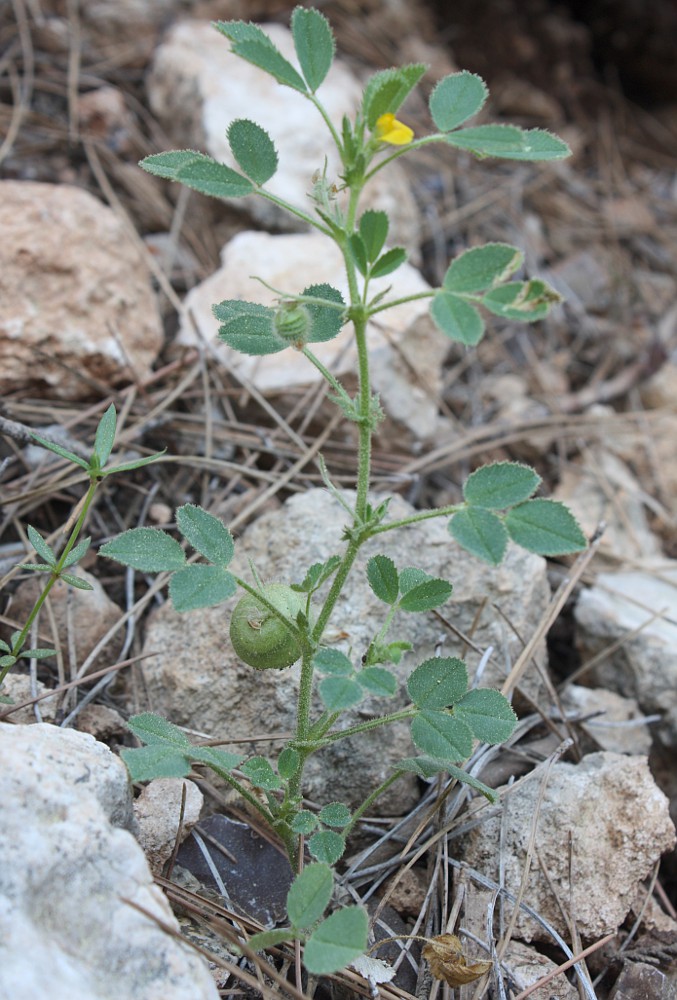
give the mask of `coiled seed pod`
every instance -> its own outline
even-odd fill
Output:
[[[246,594],[237,604],[232,614],[230,625],[230,636],[233,647],[240,659],[256,669],[282,669],[290,666],[300,658],[302,650],[297,640],[289,628],[254,596]],[[264,597],[287,618],[295,620],[298,612],[305,609],[305,598],[285,584],[269,584],[263,588]]]
[[[294,301],[283,303],[275,313],[274,322],[275,332],[286,341],[294,345],[303,346],[310,330],[311,320],[308,310],[304,305]]]

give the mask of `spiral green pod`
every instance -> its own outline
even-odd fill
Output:
[[[254,596],[247,594],[237,604],[232,614],[230,625],[230,638],[236,654],[246,663],[256,669],[282,669],[290,666],[300,658],[302,651],[299,643],[289,628]],[[305,610],[305,601],[303,596],[284,584],[269,584],[262,589],[264,597],[287,618],[295,620],[299,611]]]
[[[274,322],[275,332],[286,341],[293,344],[303,345],[306,341],[311,325],[311,319],[308,310],[303,304],[294,301],[283,303],[275,313]]]

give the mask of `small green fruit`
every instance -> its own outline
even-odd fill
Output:
[[[255,597],[247,594],[237,604],[232,614],[230,625],[230,636],[233,647],[240,659],[256,669],[282,669],[290,666],[300,658],[302,651],[297,640],[288,627]],[[284,584],[269,584],[263,588],[264,597],[287,618],[295,620],[299,611],[305,610],[305,601],[303,596]]]

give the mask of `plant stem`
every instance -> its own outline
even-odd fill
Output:
[[[430,289],[430,290],[413,294],[396,299],[387,301],[379,305],[369,308],[370,317],[378,313],[404,304],[423,299],[433,297],[438,289]]]
[[[81,532],[94,496],[99,484],[99,479],[92,479],[86,495],[80,502],[80,513],[63,550],[55,565],[51,571],[50,576],[42,592],[37,599],[23,628],[12,646],[12,655],[17,656],[21,650],[32,626],[41,608],[55,583],[59,579],[69,554],[76,543]],[[5,677],[11,668],[11,664],[0,671],[0,685]]]
[[[322,115],[323,119],[329,130],[335,143],[340,157],[343,163],[344,159],[343,147],[341,140],[329,115],[324,107],[315,94],[307,94],[308,98]]]
[[[336,378],[305,345],[302,350],[303,355],[315,366],[329,384],[334,390],[338,397],[348,404],[352,404],[352,400],[346,390]]]
[[[325,235],[333,239],[333,235],[329,229],[307,213],[264,189],[260,188],[257,193],[267,200],[290,213],[308,224]]]
[[[417,715],[418,711],[415,707],[411,707],[383,716],[375,718],[340,731],[328,734],[322,738],[322,744],[326,745],[354,735],[372,730],[388,724],[406,719],[411,718]]]
[[[438,509],[423,511],[370,529],[369,537],[426,520],[442,516],[452,515],[464,509],[466,505],[462,502],[461,504],[451,505]]]
[[[349,823],[343,830],[344,837],[348,835],[362,816],[367,811],[380,795],[384,793],[393,783],[401,777],[403,772],[399,771],[392,774],[379,785],[358,808],[353,814]]]

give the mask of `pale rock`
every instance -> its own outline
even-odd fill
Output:
[[[77,713],[75,725],[80,732],[88,733],[98,740],[104,742],[114,739],[119,740],[128,734],[128,729],[124,720],[118,711],[109,706],[97,703],[89,703]]]
[[[664,972],[647,962],[634,962],[630,961],[625,964],[609,995],[609,1000],[677,1000],[677,986],[674,980],[668,977]]]
[[[79,567],[72,568],[72,574],[91,584],[92,590],[85,591],[71,586],[61,579],[56,581],[48,596],[61,647],[66,658],[71,647],[75,653],[77,665],[81,664],[97,644],[122,617],[123,612],[108,596],[97,578]],[[26,620],[44,586],[43,578],[33,574],[18,586],[9,607],[10,613],[15,620],[22,622]],[[117,652],[121,642],[121,635],[117,632],[100,654],[109,658]],[[42,613],[39,619],[43,633],[49,635],[49,619]]]
[[[312,284],[327,283],[339,289],[347,301],[348,291],[342,257],[336,245],[318,233],[275,235],[257,232],[243,232],[234,237],[222,251],[222,267],[186,296],[177,339],[180,344],[194,345],[197,341],[195,325],[206,342],[214,342],[220,325],[212,313],[212,305],[227,299],[243,299],[267,305],[275,304],[276,295],[252,277],[253,273],[273,287],[296,294]],[[367,330],[373,386],[387,415],[419,440],[432,437],[438,421],[438,399],[441,388],[441,367],[449,346],[446,338],[434,328],[428,313],[428,298],[399,305],[374,317]],[[261,393],[272,396],[321,381],[320,373],[294,348],[263,357],[246,356],[220,343],[215,350],[237,374],[253,382]],[[357,356],[351,324],[347,324],[331,342],[310,344],[313,353],[339,379],[357,371]],[[427,292],[430,287],[414,267],[405,264],[397,270],[392,298]],[[392,275],[369,283],[373,295],[393,284]]]
[[[554,971],[557,967],[556,963],[533,947],[511,939],[502,961],[509,972],[512,984],[513,994],[531,988],[540,980]],[[564,972],[529,994],[532,1000],[579,1000],[579,993],[575,986],[570,985]]]
[[[404,867],[387,886],[387,903],[404,918],[417,918],[423,909],[430,885],[430,877],[421,869]]]
[[[179,929],[168,903],[154,882],[142,851],[133,836],[132,796],[127,773],[120,759],[88,735],[44,725],[22,727],[0,723],[0,801],[0,857],[0,995],[17,1000],[33,1000],[40,995],[78,1000],[158,1000],[216,1000],[218,995],[206,964],[194,951],[161,929],[157,922]]]
[[[581,591],[574,613],[577,625],[576,642],[584,662],[616,643],[623,642],[585,675],[591,682],[637,700],[643,711],[664,713],[677,705],[677,661],[674,654],[677,640],[677,561],[663,560],[640,570],[599,574],[594,585]]]
[[[28,390],[63,399],[76,399],[91,394],[90,378],[107,386],[146,378],[161,347],[163,334],[159,312],[145,264],[115,213],[85,191],[72,186],[7,180],[0,182],[0,227],[5,235],[0,246],[0,393]]]
[[[135,124],[132,114],[127,108],[123,92],[114,86],[103,86],[79,96],[76,107],[80,129],[90,138],[102,142],[119,155],[131,154],[133,148],[132,133]]]
[[[648,754],[651,749],[652,739],[650,731],[636,700],[602,688],[590,688],[573,684],[566,687],[561,696],[561,703],[565,709],[579,713],[582,717],[595,713],[602,713],[578,724],[582,731],[594,740],[597,747],[602,750],[633,755]]]
[[[208,22],[186,21],[174,25],[157,51],[148,81],[149,104],[176,146],[200,149],[237,170],[226,136],[229,123],[242,117],[256,122],[268,132],[277,147],[279,162],[277,173],[265,186],[268,191],[308,214],[314,208],[309,198],[313,185],[313,175],[327,164],[328,181],[338,183],[342,168],[336,147],[320,113],[297,91],[278,84],[273,77],[231,53],[229,41]],[[420,228],[416,205],[405,174],[397,164],[391,164],[371,181],[365,190],[363,207],[386,210],[390,218],[390,241],[417,252],[420,241]],[[338,58],[317,93],[335,127],[339,130],[344,114],[352,118],[361,101],[362,86],[347,66]],[[235,201],[264,227],[293,230],[306,225],[261,197]],[[278,24],[264,24],[262,28],[289,61],[298,67],[290,30]]]
[[[30,675],[10,672],[5,678],[0,689],[0,695],[9,698],[14,705],[20,706],[34,698],[47,694],[49,689],[41,682],[36,679],[34,690]],[[56,699],[46,699],[36,704],[39,714],[36,714],[36,705],[28,705],[17,709],[6,716],[5,715],[13,706],[0,704],[0,718],[5,717],[15,724],[26,725],[39,722],[51,723],[55,720]]]
[[[511,546],[504,564],[496,569],[469,557],[452,541],[442,518],[388,532],[387,537],[372,539],[362,550],[327,630],[326,641],[359,659],[383,623],[385,608],[368,587],[365,571],[367,559],[380,552],[387,553],[400,569],[412,565],[455,584],[455,593],[441,612],[458,628],[469,632],[477,618],[473,639],[482,648],[492,644],[495,652],[481,679],[483,685],[499,684],[522,646],[516,636],[529,637],[547,605],[549,597],[544,560]],[[237,597],[224,605],[180,615],[168,604],[150,614],[144,648],[154,654],[142,664],[152,709],[175,723],[209,735],[252,741],[232,747],[238,752],[266,754],[268,745],[256,741],[262,736],[293,732],[300,669],[256,671],[237,659],[228,639],[229,616]],[[302,578],[308,566],[342,551],[341,533],[348,517],[329,492],[319,489],[292,496],[281,510],[261,516],[237,541],[233,571],[250,579],[249,559],[265,582],[293,582]],[[308,760],[306,794],[321,803],[336,799],[356,807],[388,775],[393,762],[412,754],[408,724],[400,723],[331,745]],[[373,714],[396,710],[408,703],[403,683],[415,665],[432,656],[445,633],[432,615],[402,614],[388,635],[389,639],[405,638],[415,646],[393,670],[401,685],[395,698],[370,697],[342,717],[347,727]],[[403,814],[418,800],[417,781],[407,774],[376,802],[375,810],[385,814]],[[402,518],[414,511],[397,495],[390,504],[389,519]],[[525,689],[536,699],[542,694],[541,679],[535,670],[525,678]],[[462,655],[462,642],[447,633],[441,655]],[[466,657],[473,677],[480,657],[472,651]],[[545,666],[545,650],[539,649],[535,658]],[[313,711],[318,714],[321,706],[316,699]]]
[[[181,842],[187,837],[199,819],[204,800],[203,795],[195,783],[186,779],[168,778],[157,778],[146,785],[134,803],[134,813],[138,826],[137,838],[143,849],[152,871],[161,874],[165,864],[172,854],[179,833]],[[179,822],[184,787],[185,791],[185,803],[180,832]]]
[[[586,536],[592,537],[602,521],[606,526],[597,552],[617,564],[627,560],[632,562],[661,556],[660,540],[650,531],[646,515],[647,495],[626,464],[609,450],[597,447],[586,453],[580,462],[568,464],[564,469],[558,486],[553,496],[567,505],[579,522]]]
[[[524,901],[566,938],[569,929],[560,906],[565,905],[583,940],[595,939],[617,930],[633,904],[641,881],[647,877],[662,854],[675,845],[675,830],[669,816],[667,797],[656,786],[644,756],[633,757],[605,752],[589,754],[579,764],[557,763],[547,772],[540,769],[504,796],[502,815],[488,819],[469,834],[462,848],[462,861],[488,877],[501,882],[514,896],[522,892]],[[548,940],[550,935],[526,914],[518,913],[514,934],[523,941]],[[524,864],[534,822],[537,826],[529,875],[524,881]],[[507,915],[511,908],[506,902]]]

